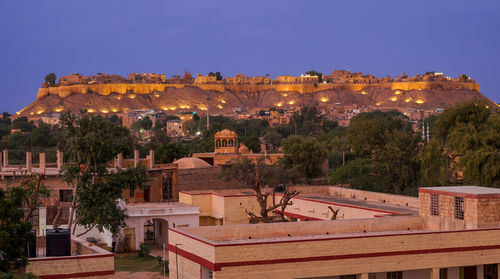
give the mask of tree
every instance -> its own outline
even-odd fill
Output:
[[[254,133],[251,134],[243,137],[242,141],[249,149],[250,150],[255,153],[259,153],[261,151],[260,142],[258,135]]]
[[[433,186],[444,185],[446,179],[447,169],[447,165],[446,158],[440,145],[438,139],[432,139],[423,149],[419,156],[421,161],[421,169],[424,183],[428,186]]]
[[[322,173],[321,167],[327,157],[328,151],[326,147],[313,137],[301,136],[291,136],[284,140],[282,144],[285,156],[285,162],[295,170],[299,176],[308,179],[320,176]]]
[[[299,112],[295,112],[291,117],[290,121],[293,126],[295,131],[295,135],[313,136],[321,133],[322,129],[322,125],[323,117],[320,113],[315,106],[307,107],[309,106],[303,106]]]
[[[51,86],[55,85],[57,78],[55,74],[54,73],[51,73],[47,74],[44,78],[44,79],[47,85]]]
[[[185,145],[184,145],[180,143],[169,143],[161,145],[156,149],[155,154],[155,161],[159,163],[170,163],[177,159],[183,158],[189,156],[190,154]]]
[[[318,83],[321,83],[323,80],[323,74],[315,70],[311,70],[309,71],[308,71],[304,74],[307,75],[314,76],[318,76]]]
[[[231,162],[231,166],[227,168],[223,171],[222,175],[226,180],[235,179],[241,182],[246,186],[255,191],[260,210],[259,215],[252,212],[247,212],[250,218],[250,223],[255,223],[262,222],[266,223],[273,222],[285,222],[284,214],[286,207],[294,203],[290,200],[300,193],[295,190],[290,190],[286,187],[279,202],[276,204],[276,189],[274,186],[281,183],[289,183],[294,181],[294,176],[293,172],[282,164],[268,164],[264,158],[261,157],[254,162],[247,158]],[[276,219],[269,214],[279,209],[279,219]],[[272,186],[273,191],[266,191],[262,188]],[[269,202],[269,197],[273,198]]]
[[[122,198],[122,189],[133,189],[137,187],[145,188],[146,169],[140,165],[136,168],[132,168],[125,170],[120,170],[114,173],[108,171],[106,167],[108,162],[114,159],[120,153],[125,153],[132,149],[132,141],[128,130],[100,116],[82,112],[81,116],[77,117],[66,113],[60,118],[64,131],[63,138],[65,155],[68,159],[61,172],[64,181],[75,188],[74,192],[71,211],[68,226],[74,225],[72,230],[74,235],[76,225],[81,225],[89,231],[96,226],[101,233],[105,228],[113,233],[117,233],[121,227],[125,226],[126,211],[118,206],[118,199]]]
[[[223,77],[220,72],[209,72],[208,76],[215,76],[217,81],[219,81],[223,79]]]
[[[135,122],[131,125],[131,129],[137,131],[141,130],[141,129],[145,130],[149,130],[152,128],[153,124],[152,120],[148,117],[150,116],[147,116],[142,119],[140,119]]]
[[[12,264],[16,269],[27,265],[28,261],[24,254],[24,248],[29,241],[34,241],[34,236],[31,232],[32,227],[30,223],[23,220],[24,212],[22,208],[23,204],[23,189],[19,187],[11,187],[6,190],[0,189],[0,272],[8,272]]]
[[[263,136],[263,139],[267,146],[271,146],[269,147],[274,150],[275,149],[281,146],[281,142],[284,140],[283,136],[279,133],[273,130],[269,131]]]

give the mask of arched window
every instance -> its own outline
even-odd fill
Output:
[[[224,139],[222,141],[222,147],[227,147],[227,141],[228,140]]]
[[[217,140],[216,141],[216,147],[221,147],[221,140],[219,139]]]
[[[229,139],[229,147],[233,147],[234,146],[234,142],[233,139]]]

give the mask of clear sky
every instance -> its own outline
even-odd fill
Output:
[[[194,74],[219,71],[225,76],[241,72],[249,75],[266,74],[299,74],[313,68],[327,74],[336,69],[348,69],[372,74],[378,77],[389,75],[393,76],[405,72],[410,75],[435,70],[454,77],[465,72],[480,83],[482,93],[500,103],[500,0],[425,0],[341,1],[333,0],[317,1],[271,0],[229,1],[105,0],[67,1],[13,0],[3,1],[0,14],[0,111],[14,112],[33,102],[45,75],[53,71],[58,76],[72,73],[93,74],[99,72],[125,75],[130,72],[146,72],[165,73],[170,76],[188,69]]]

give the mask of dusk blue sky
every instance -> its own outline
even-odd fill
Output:
[[[1,95],[0,110],[13,113],[33,102],[45,74],[52,72],[59,76],[77,72],[83,74],[145,72],[165,73],[170,76],[188,69],[194,74],[219,71],[225,76],[240,73],[251,75],[269,74],[273,77],[280,74],[300,74],[313,68],[327,74],[336,69],[348,69],[372,74],[378,77],[389,75],[394,76],[404,72],[411,75],[432,70],[454,77],[465,72],[481,84],[481,92],[496,102],[500,102],[500,0],[473,0],[325,1],[283,1],[279,0],[223,1],[115,0],[55,1],[25,0],[21,1],[4,1],[0,10],[0,91]]]

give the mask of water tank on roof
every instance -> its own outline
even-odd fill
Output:
[[[70,231],[67,229],[47,229],[46,236],[46,257],[59,256],[71,256],[71,240]]]
[[[32,236],[32,239],[27,241],[26,245],[24,248],[25,252],[25,256],[29,258],[35,258],[36,256],[36,230],[32,230],[31,232]]]

